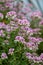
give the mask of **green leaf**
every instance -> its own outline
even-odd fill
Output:
[[[2,59],[0,57],[0,65],[2,64]]]
[[[36,52],[40,55],[42,52],[43,54],[43,42],[41,42],[38,47],[38,50]]]

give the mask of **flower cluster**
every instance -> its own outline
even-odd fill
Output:
[[[8,8],[12,9],[13,7],[13,5],[11,3],[7,2],[5,4],[6,9],[7,8]]]
[[[0,11],[0,62],[1,60],[0,65],[9,65],[7,64],[12,65],[25,65],[23,64],[28,65],[43,65],[43,18],[41,12],[39,11],[32,12],[32,14],[30,18],[32,19],[29,21],[26,16],[25,18],[26,13],[27,15],[27,12],[30,17],[30,14],[28,12],[29,12],[31,11],[26,8],[27,11],[24,13],[25,12],[21,11],[22,7],[21,8],[22,4],[21,2],[21,6],[17,7],[17,6],[13,8],[16,8],[18,10],[13,9],[10,11],[6,11],[8,10],[4,11],[3,9],[4,13],[3,12],[1,13]],[[5,4],[7,9],[7,7],[10,8],[10,6],[13,6],[8,3]],[[18,6],[20,4],[19,2]],[[2,19],[4,20],[1,20]]]
[[[34,11],[36,12],[32,12],[31,17],[35,17],[40,19],[41,17],[42,19],[42,13],[39,11]]]
[[[16,12],[15,11],[11,11],[6,14],[6,18],[11,19],[13,19],[13,21],[16,16]]]
[[[16,36],[15,40],[20,42],[25,43],[25,39],[24,38],[20,36]]]
[[[38,56],[34,53],[35,54],[27,53],[26,54],[27,59],[28,58],[30,62],[38,63],[43,62],[43,53],[39,56]]]

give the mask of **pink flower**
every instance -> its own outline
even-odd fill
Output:
[[[17,16],[15,11],[11,11],[6,14],[6,18],[11,19],[13,19],[14,20],[16,16]]]
[[[36,17],[41,18],[42,16],[41,12],[39,11],[34,11],[36,12],[32,12],[31,17]]]
[[[35,28],[34,30],[33,28],[33,33],[38,33],[40,30],[40,28]]]
[[[30,28],[28,28],[27,34],[33,35],[33,30]]]
[[[12,4],[7,2],[6,4],[5,2],[5,7],[7,7],[11,9],[13,6]]]
[[[0,30],[0,36],[4,37],[5,35],[3,30]]]
[[[8,33],[9,31],[10,33],[11,29],[10,25],[6,25],[6,28],[5,28]]]
[[[0,18],[3,19],[3,17],[4,17],[2,13],[0,13]]]
[[[26,56],[30,61],[31,57],[31,53],[27,52],[26,55]]]
[[[1,58],[2,59],[7,59],[8,58],[6,54],[7,53],[2,53]]]
[[[21,20],[20,18],[18,21],[19,26],[20,25],[25,25],[30,26],[30,22],[26,19]]]
[[[26,55],[26,56],[30,61],[31,63],[31,61],[35,63],[38,63],[43,62],[41,59],[41,57],[33,54],[27,52]]]
[[[43,26],[43,19],[39,22],[39,26]]]
[[[8,54],[11,54],[11,56],[14,52],[14,48],[10,48],[8,52]]]
[[[31,9],[29,7],[25,7],[24,9],[24,13],[27,14],[29,13],[27,12],[31,12]]]
[[[42,61],[43,61],[43,54],[42,52],[40,56]]]
[[[29,40],[33,42],[36,42],[36,38],[34,37],[30,37]]]
[[[33,60],[35,60],[33,61],[37,63],[42,62],[40,56],[39,57],[35,56]]]
[[[26,55],[27,56],[31,56],[31,53],[27,52]]]
[[[0,22],[0,29],[3,28],[5,29],[6,25],[2,22]]]
[[[25,39],[21,36],[16,36],[15,40],[19,41],[20,42],[25,43]]]
[[[31,30],[32,29],[27,26],[26,26],[22,28],[25,32],[26,30],[26,32]]]
[[[3,28],[5,28],[6,25],[2,22],[0,22],[0,29]]]
[[[25,44],[30,50],[35,51],[38,49],[38,45],[32,42],[28,42]]]
[[[41,38],[29,37],[29,40],[35,43],[38,43],[42,41],[43,39]]]

